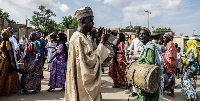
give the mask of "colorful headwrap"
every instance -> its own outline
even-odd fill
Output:
[[[194,51],[194,57],[197,57],[197,52],[198,52],[196,48],[197,46],[197,40],[191,39],[187,41],[187,52],[185,53],[186,57],[189,53],[191,49],[192,50]]]
[[[149,29],[145,27],[141,27],[143,28],[140,30],[144,30],[148,32],[148,33],[150,37],[151,33]]]
[[[89,7],[83,7],[85,8],[81,8],[75,12],[75,16],[77,19],[78,20],[82,19],[80,18],[89,17],[93,17],[93,13],[91,8]]]
[[[173,40],[173,33],[171,32],[166,32],[163,37],[165,37],[171,40]]]
[[[9,38],[12,36],[11,32],[7,29],[5,29],[0,32],[2,33],[6,33]]]
[[[13,28],[11,27],[6,28],[12,33],[14,32]]]
[[[31,32],[31,33],[35,39],[40,39],[41,36],[39,32],[35,31]]]

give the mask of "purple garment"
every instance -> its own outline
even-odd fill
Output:
[[[67,62],[65,62],[65,55],[63,49],[63,44],[59,44],[56,48],[56,52],[59,53],[60,53],[53,61],[53,65],[51,69],[50,76],[50,78],[48,86],[52,87],[53,88],[61,88],[65,87],[66,74],[67,70]]]
[[[115,39],[113,42],[114,46],[115,44],[116,46],[118,39]]]

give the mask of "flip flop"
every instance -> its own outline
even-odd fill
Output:
[[[176,97],[170,93],[166,95],[169,95],[167,96]]]
[[[114,86],[111,87],[113,88],[120,88],[120,86],[118,86],[114,85]]]

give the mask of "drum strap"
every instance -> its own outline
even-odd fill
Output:
[[[132,81],[134,84],[134,75],[136,70],[134,68],[132,77]]]

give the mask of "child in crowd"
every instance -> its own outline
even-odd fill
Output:
[[[56,35],[57,34],[53,33],[50,35],[50,39],[51,41],[47,43],[46,47],[44,48],[48,48],[48,62],[47,60],[48,64],[48,69],[49,73],[53,64],[53,62],[49,63],[50,59],[55,55],[55,52],[53,53],[51,52],[55,51],[56,46],[57,45],[56,40]]]
[[[177,49],[177,56],[178,62],[176,72],[177,79],[179,79],[180,70],[182,66],[182,53],[180,52],[181,48],[179,46]]]

